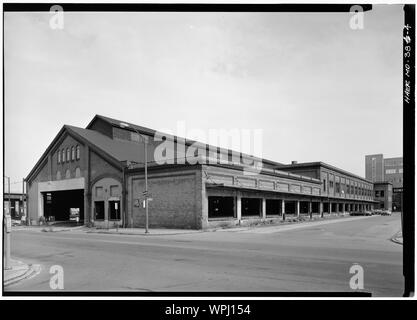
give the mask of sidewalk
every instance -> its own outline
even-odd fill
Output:
[[[3,282],[5,287],[9,286],[25,279],[31,278],[39,273],[41,269],[40,265],[34,264],[26,264],[20,261],[11,259],[10,264],[10,269],[4,269],[4,277]]]
[[[288,222],[276,224],[272,224],[240,227],[211,230],[218,232],[232,232],[255,233],[272,233],[292,230],[330,224],[342,222],[347,221],[351,221],[358,220],[375,217],[376,216],[355,216],[342,215],[338,216],[328,216],[328,217],[309,220],[309,219],[297,221]]]
[[[204,232],[204,230],[184,229],[175,229],[153,228],[149,228],[149,233],[145,233],[145,228],[118,228],[120,229],[114,228],[105,229],[99,228],[86,228],[81,231],[88,233],[110,234],[133,235],[141,235],[145,236],[160,235],[169,235],[186,234],[199,233]]]
[[[58,226],[56,227],[52,225],[48,226],[25,226],[15,227],[14,230],[28,230],[36,232],[75,232],[84,233],[107,234],[132,235],[149,236],[174,235],[185,234],[192,234],[206,232],[250,232],[263,233],[276,232],[278,229],[283,231],[288,230],[302,228],[314,225],[318,225],[358,219],[370,218],[373,216],[351,216],[347,214],[330,214],[332,215],[327,215],[322,218],[316,215],[310,220],[308,216],[303,216],[299,218],[290,217],[285,221],[280,220],[272,223],[258,222],[248,225],[224,227],[215,227],[203,230],[187,229],[149,228],[149,233],[145,233],[145,228],[109,228],[81,226],[71,227]]]

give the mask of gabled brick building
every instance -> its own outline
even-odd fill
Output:
[[[145,211],[142,205],[144,186],[144,146],[140,141],[144,136],[147,140],[147,153],[149,189],[149,221],[151,227],[189,228],[202,229],[224,225],[234,225],[269,219],[282,219],[289,215],[337,213],[369,209],[375,203],[372,199],[372,183],[362,178],[336,168],[320,163],[333,177],[334,188],[344,188],[349,185],[350,196],[341,196],[342,192],[331,194],[328,185],[322,181],[323,175],[304,172],[298,172],[300,165],[287,165],[234,152],[169,135],[160,140],[156,131],[102,116],[96,115],[85,129],[67,125],[62,128],[27,177],[28,203],[28,218],[35,225],[43,215],[46,219],[68,220],[71,212],[78,212],[83,223],[98,226],[110,226],[139,227],[144,225]],[[195,154],[195,161],[182,161],[177,152],[181,146],[199,148]],[[162,144],[169,146],[166,152],[174,155],[174,161],[161,164],[154,156]],[[247,165],[249,159],[255,165]]]

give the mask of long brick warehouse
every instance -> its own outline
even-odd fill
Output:
[[[129,123],[102,116],[96,115],[85,129],[68,125],[64,125],[26,178],[27,187],[28,219],[31,224],[37,224],[41,221],[66,221],[75,216],[86,225],[101,227],[143,227],[145,223],[145,206],[147,197],[150,227],[203,229],[225,226],[241,225],[268,220],[280,220],[298,216],[321,216],[373,209],[373,184],[366,179],[322,162],[284,164],[168,135],[160,140],[156,131]],[[191,161],[178,157],[178,149],[196,147]],[[166,154],[175,156],[163,163],[154,156],[164,146]],[[147,156],[148,193],[145,193],[145,147]],[[258,165],[248,165],[249,161]]]

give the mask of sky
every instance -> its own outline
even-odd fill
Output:
[[[352,30],[349,24],[352,15],[348,13],[135,13],[64,13],[64,29],[52,29],[49,24],[52,13],[8,12],[4,13],[5,175],[11,177],[12,191],[20,192],[22,182],[64,124],[85,127],[96,113],[155,129],[175,131],[179,122],[185,123],[187,130],[198,129],[208,133],[210,129],[262,129],[262,157],[282,163],[322,161],[361,176],[365,176],[365,154],[382,153],[387,157],[402,156],[402,40],[403,10],[401,5],[374,5],[373,10],[364,13],[364,29]]]

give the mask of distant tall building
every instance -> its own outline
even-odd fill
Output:
[[[373,155],[366,155],[365,158],[365,178],[370,181],[375,182],[384,182],[384,161],[383,154],[375,154]]]
[[[401,157],[397,157],[395,158],[385,158],[384,161],[384,181],[389,182],[392,184],[394,188],[398,188],[403,187],[403,158]]]
[[[375,154],[373,155],[365,155],[365,175],[366,179],[375,183],[387,182],[392,184],[393,188],[403,188],[403,157],[385,158],[384,159],[383,154]],[[401,193],[393,193],[392,205],[394,210],[401,210]]]

